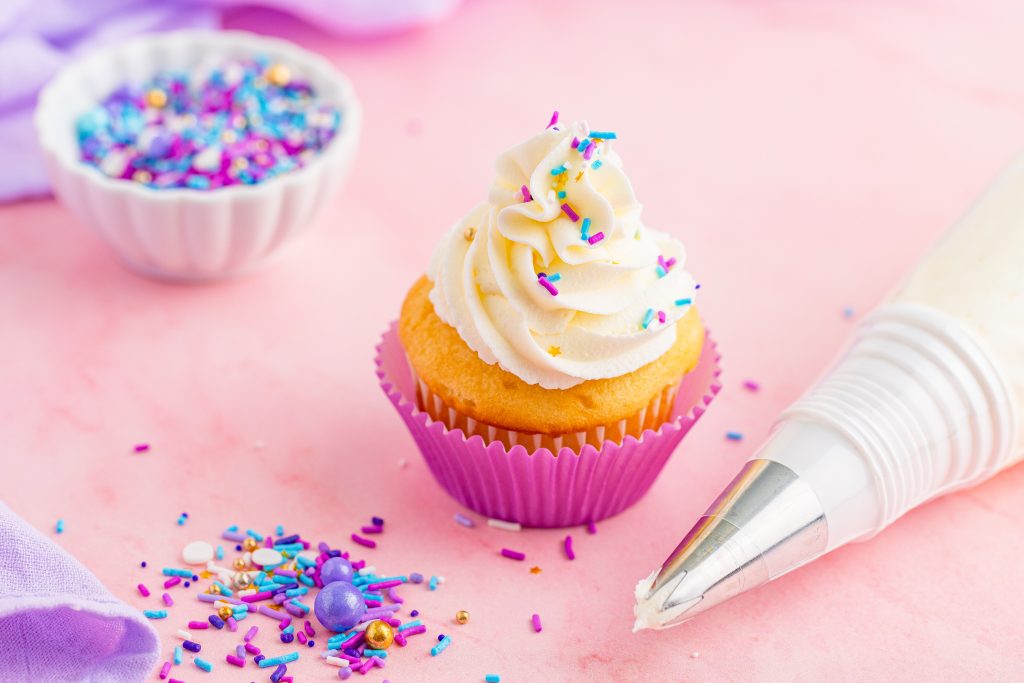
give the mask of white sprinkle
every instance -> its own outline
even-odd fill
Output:
[[[493,528],[500,529],[505,531],[518,532],[522,530],[521,524],[516,522],[511,522],[490,518],[486,523]]]
[[[696,659],[699,657],[699,652],[695,651],[691,653],[691,658]]]
[[[325,658],[325,662],[330,665],[338,667],[348,667],[348,661],[344,659],[334,656],[328,656]]]
[[[181,629],[178,629],[176,633],[179,638],[183,640],[191,640],[192,636],[189,632]]]

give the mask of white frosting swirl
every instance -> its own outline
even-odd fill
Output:
[[[434,284],[430,297],[438,316],[456,329],[464,341],[487,363],[496,364],[525,381],[549,389],[565,389],[588,380],[614,377],[632,372],[663,355],[676,342],[675,322],[688,311],[696,290],[693,278],[683,268],[685,252],[681,242],[643,226],[640,206],[618,158],[606,140],[591,139],[585,123],[561,129],[553,126],[499,157],[488,202],[480,205],[448,232],[434,252],[428,275]],[[594,151],[578,150],[589,139]],[[532,199],[524,202],[523,185],[527,186]],[[589,230],[583,234],[583,219],[589,219]]]

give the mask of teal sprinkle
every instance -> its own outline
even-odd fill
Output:
[[[675,306],[684,306],[689,305],[693,302],[691,298],[682,298],[675,301]]]
[[[589,232],[591,224],[591,219],[588,217],[583,219],[581,226],[581,240],[588,240],[590,236]]]
[[[500,683],[501,679],[499,675],[495,674],[487,674],[485,677],[485,683]]]
[[[193,572],[189,570],[178,569],[174,568],[162,568],[162,574],[169,577],[173,576],[177,576],[190,579],[193,575]]]
[[[299,608],[303,610],[303,612],[308,614],[311,608],[300,601],[296,598],[292,598],[289,602]]]
[[[437,589],[438,581],[437,576],[431,576],[428,586],[430,591],[434,591]]]
[[[656,268],[656,272],[657,272],[659,278],[663,278],[667,273],[667,271],[660,265],[659,264]]]
[[[363,649],[363,656],[376,656],[382,658],[387,658],[387,650],[369,649]]]
[[[398,627],[399,632],[421,625],[422,621],[418,619],[413,621],[405,623]]]
[[[237,621],[242,621],[248,617],[248,612],[235,612],[232,617]]]
[[[63,533],[64,529],[64,519],[58,519],[56,523],[55,529],[57,534]]]
[[[729,431],[725,434],[727,439],[733,441],[740,441],[743,439],[743,435],[741,432],[733,431]]]
[[[285,591],[285,595],[288,597],[297,597],[308,593],[308,588],[303,586],[296,588],[290,589]]]
[[[567,193],[564,191],[559,191],[556,196],[560,199],[564,199],[567,197]]]
[[[218,581],[213,581],[213,584],[219,588],[222,594],[228,597],[234,596],[232,590],[222,583]]]
[[[561,278],[560,274],[556,273],[549,275],[546,276],[549,282],[556,282],[560,280]]]
[[[294,634],[295,630],[295,629],[294,625],[290,625],[283,629],[281,633]]]
[[[556,176],[566,172],[566,168],[564,164],[562,164],[552,169],[551,169],[550,173],[552,176]]]
[[[299,652],[293,652],[277,657],[260,660],[258,664],[260,668],[264,668],[275,667],[283,663],[289,663],[299,659]]]
[[[223,560],[224,556],[224,552],[223,547],[222,545],[218,545],[216,549],[216,551],[215,555],[217,560]]]
[[[314,581],[310,577],[304,574],[299,574],[299,581],[308,586],[314,586]]]
[[[278,524],[275,529],[275,532],[277,536],[283,536],[284,534],[284,529],[283,525]]]
[[[617,139],[617,134],[613,132],[596,132],[592,131],[590,134],[591,138],[599,139],[603,139],[610,140]]]
[[[444,636],[431,650],[431,656],[436,656],[445,650],[451,644],[451,640],[448,636]]]
[[[599,169],[603,164],[604,163],[600,160],[596,160],[592,165],[591,169],[595,170]]]
[[[654,317],[655,313],[653,308],[648,308],[643,317],[642,326],[643,329],[647,329]]]
[[[206,672],[211,672],[213,667],[211,663],[196,656],[193,661],[196,666]]]
[[[246,534],[253,538],[258,542],[263,542],[264,536],[253,530],[250,529],[246,531]]]
[[[187,518],[183,515],[177,519],[177,525],[182,527],[185,523]]]
[[[169,615],[166,610],[145,610],[143,613],[147,618],[152,619],[161,619],[165,618]]]
[[[301,555],[296,558],[297,563],[305,568],[312,567],[310,566],[315,566],[315,561],[309,559]]]
[[[182,661],[183,657],[183,651],[182,646],[178,645],[174,647],[173,662],[176,665],[180,665]]]
[[[229,527],[228,527],[227,531],[232,532],[237,532],[239,528],[238,525],[233,525]]]
[[[577,147],[577,151],[581,153],[585,152],[587,148],[591,143],[590,138],[585,138],[581,140]]]

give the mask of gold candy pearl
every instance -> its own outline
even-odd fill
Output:
[[[231,607],[224,606],[218,609],[218,614],[222,619],[226,620],[233,616],[233,611]]]
[[[244,538],[243,545],[244,551],[252,552],[257,549],[258,543],[255,539],[251,537]]]
[[[134,172],[132,176],[132,180],[139,183],[146,184],[152,181],[152,177],[151,173],[145,170],[140,169]]]
[[[209,587],[208,591],[210,594],[217,595],[221,594],[221,591],[219,587],[215,584],[214,584]]]
[[[242,556],[234,559],[233,563],[233,567],[238,570],[246,569],[246,563]]]
[[[145,98],[147,105],[156,108],[163,108],[167,103],[168,98],[166,92],[157,88],[153,88],[146,92]]]
[[[476,231],[476,227],[467,227],[464,232],[464,238],[468,241],[472,241],[475,237]]]
[[[455,619],[458,624],[466,624],[469,620],[469,613],[464,610],[460,610],[456,612]]]
[[[253,579],[247,572],[239,572],[234,575],[232,581],[235,587],[240,590],[244,590],[253,585]]]
[[[291,75],[289,68],[282,64],[278,63],[271,66],[264,73],[265,78],[272,84],[278,86],[283,86],[289,84]]]
[[[394,630],[389,624],[381,620],[375,620],[369,623],[365,631],[365,642],[374,649],[386,649],[391,645],[394,639]]]

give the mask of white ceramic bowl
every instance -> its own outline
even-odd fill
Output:
[[[354,158],[361,126],[361,107],[348,80],[321,57],[288,42],[242,32],[188,31],[143,36],[90,54],[64,68],[41,92],[35,116],[36,129],[56,195],[72,212],[111,245],[123,262],[135,271],[160,278],[184,281],[204,281],[235,275],[262,264],[307,227],[313,215],[327,203],[342,182]],[[318,98],[335,105],[341,112],[340,129],[328,145],[306,166],[255,185],[240,185],[208,191],[185,189],[155,189],[130,181],[108,178],[98,169],[80,161],[75,125],[77,118],[124,82],[142,82],[161,70],[190,70],[201,63],[266,54],[271,61],[287,64],[294,75],[311,82]]]

